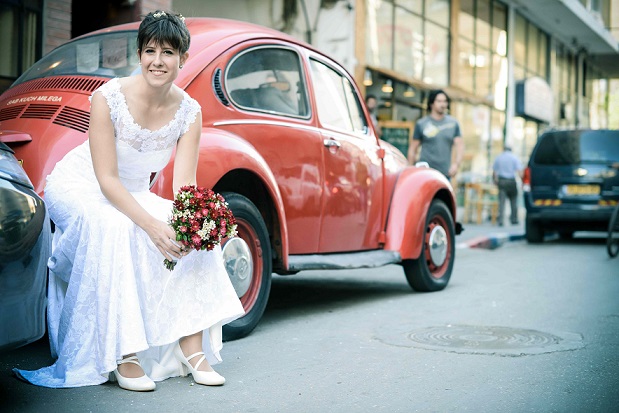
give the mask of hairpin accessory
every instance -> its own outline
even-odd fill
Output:
[[[167,16],[166,15],[166,13],[164,11],[160,11],[158,12],[153,14],[153,17],[158,18]]]
[[[178,14],[179,19],[184,23],[185,22],[185,18],[182,14]]]

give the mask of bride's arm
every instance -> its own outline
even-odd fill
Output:
[[[198,111],[195,120],[190,126],[187,132],[179,139],[176,150],[174,165],[173,190],[175,194],[181,186],[188,185],[196,185],[196,175],[199,153],[199,146],[201,134],[202,117],[200,111]]]
[[[89,142],[95,174],[103,194],[110,202],[114,206],[145,231],[162,254],[169,259],[178,259],[181,255],[179,246],[171,240],[175,238],[174,230],[166,223],[157,219],[148,213],[123,186],[119,178],[114,130],[110,115],[110,111],[104,96],[100,93],[96,93],[92,96],[89,135]]]

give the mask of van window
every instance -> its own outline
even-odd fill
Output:
[[[611,130],[585,130],[581,131],[569,131],[549,132],[542,135],[534,156],[534,161],[537,164],[548,165],[569,165],[583,163],[600,163],[607,164],[615,162],[619,162],[619,131]]]

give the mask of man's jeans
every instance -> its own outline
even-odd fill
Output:
[[[510,220],[512,224],[517,224],[518,222],[517,199],[518,191],[516,179],[500,178],[498,180],[499,197],[498,220],[499,225],[503,225],[503,219],[505,208],[505,203],[507,197],[510,201],[511,213]]]

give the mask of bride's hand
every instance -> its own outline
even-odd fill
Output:
[[[176,235],[174,230],[165,222],[153,219],[153,221],[145,230],[155,245],[165,258],[169,260],[174,261],[179,259],[188,253],[176,240]]]

